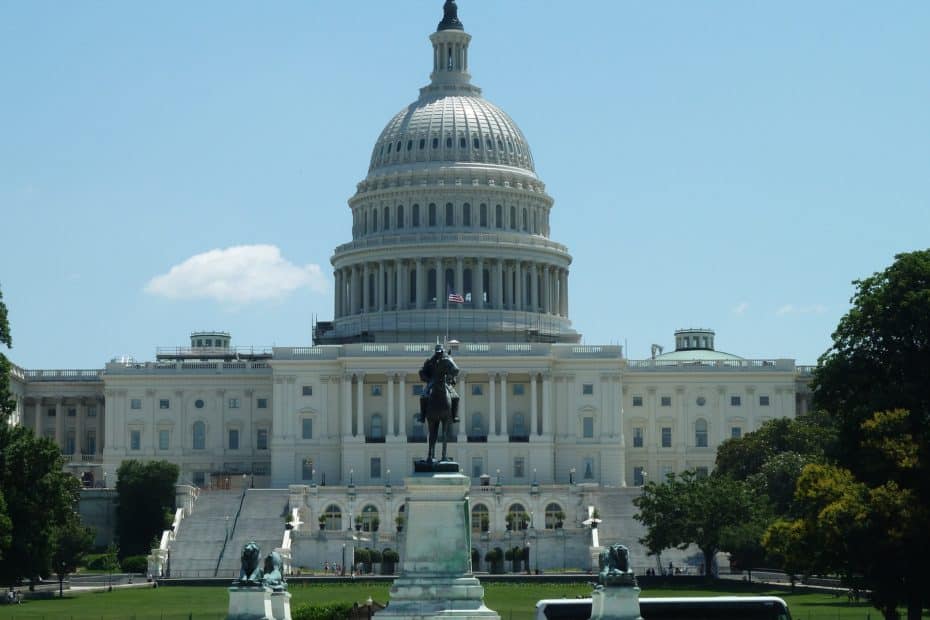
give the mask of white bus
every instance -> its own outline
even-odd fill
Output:
[[[792,620],[787,605],[780,597],[764,596],[720,596],[718,597],[691,597],[639,598],[640,614],[644,620]],[[536,606],[536,620],[588,620],[591,614],[592,598],[579,598],[577,599],[547,599],[539,601]]]

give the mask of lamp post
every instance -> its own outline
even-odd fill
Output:
[[[342,543],[342,555],[341,572],[341,576],[345,576],[346,549],[346,543]]]
[[[496,483],[499,486],[501,483],[501,470],[498,468],[496,471],[497,478]]]
[[[229,524],[230,516],[226,514],[225,519],[225,537],[228,541],[229,533]]]
[[[386,471],[387,486],[390,487],[391,485],[391,470],[388,468]]]
[[[576,470],[573,466],[569,471],[570,477],[570,485],[574,485],[574,476],[576,472]]]
[[[351,487],[354,483],[354,468],[351,468],[349,474],[350,472],[349,479],[349,484]]]
[[[373,601],[370,595],[369,595],[366,601],[367,613],[367,620],[371,620],[372,616],[372,609]]]

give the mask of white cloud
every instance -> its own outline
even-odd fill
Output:
[[[319,265],[312,264],[298,266],[283,258],[279,249],[272,245],[244,245],[220,249],[215,249],[193,256],[174,266],[167,273],[153,277],[145,286],[145,291],[150,294],[171,299],[211,299],[219,302],[240,304],[283,298],[299,288],[308,287],[315,292],[325,293],[330,286]]]
[[[749,303],[744,301],[740,303],[732,309],[733,314],[738,316],[742,316],[746,311],[749,307]]]
[[[792,304],[786,304],[777,309],[775,314],[778,316],[797,315],[814,314],[823,314],[827,311],[826,307],[820,304],[816,304],[805,306],[796,306]]]

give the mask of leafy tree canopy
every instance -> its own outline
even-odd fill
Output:
[[[1,348],[0,349],[0,423],[5,422],[15,409],[15,402],[12,398],[9,380],[11,364]],[[4,344],[7,349],[12,348],[12,340],[8,317],[7,307],[3,301],[2,290],[0,290],[0,344]]]
[[[178,466],[163,460],[147,462],[129,460],[123,462],[117,472],[118,478],[116,488],[118,497],[117,514],[117,535],[120,547],[120,558],[127,556],[149,554],[152,539],[160,536],[162,531],[171,523],[175,506],[175,486],[179,473]]]

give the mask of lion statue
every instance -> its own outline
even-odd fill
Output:
[[[261,583],[275,591],[281,591],[286,589],[286,585],[283,573],[283,564],[281,556],[276,552],[272,552],[265,557],[262,571]]]
[[[601,586],[636,585],[635,577],[631,568],[629,550],[625,545],[610,545],[599,554],[599,581]]]
[[[254,541],[250,541],[243,548],[241,555],[241,567],[239,577],[239,582],[245,584],[257,584],[261,582],[262,576],[262,571],[259,565],[260,557],[260,548]]]

